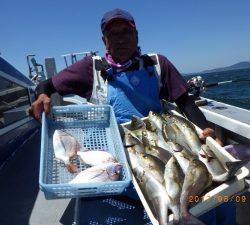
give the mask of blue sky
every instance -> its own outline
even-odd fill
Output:
[[[250,61],[250,1],[221,0],[188,0],[142,1],[138,0],[118,1],[100,1],[94,0],[90,1],[78,0],[44,0],[40,1],[32,0],[1,0],[0,5],[0,51],[3,57],[26,75],[28,70],[26,63],[25,56],[30,53],[36,54],[38,63],[43,63],[45,57],[55,56],[59,71],[65,66],[61,55],[66,53],[93,50],[98,50],[102,56],[105,50],[101,39],[100,22],[102,15],[107,11],[114,8],[122,8],[128,10],[134,17],[139,33],[139,43],[144,53],[153,52],[160,53],[168,57],[180,72],[186,73],[200,71],[230,65],[242,61]]]

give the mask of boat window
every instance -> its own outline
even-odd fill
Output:
[[[20,120],[26,117],[27,117],[26,112],[27,109],[30,105],[29,97],[27,88],[25,88],[13,82],[3,78],[4,77],[0,77],[0,129]]]

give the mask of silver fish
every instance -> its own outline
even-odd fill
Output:
[[[170,140],[179,144],[183,146],[187,149],[191,150],[194,154],[198,155],[200,150],[201,150],[201,143],[194,126],[191,122],[184,118],[179,116],[175,115],[162,114],[162,115],[166,122],[164,128],[164,132],[166,135],[168,140]]]
[[[143,168],[146,172],[150,172],[154,177],[157,180],[162,184],[164,184],[164,163],[157,158],[153,156],[149,155],[139,154],[137,154],[138,161],[139,163]]]
[[[201,159],[207,167],[207,168],[212,175],[214,181],[225,181],[225,174],[227,171],[216,157],[213,157],[208,154],[208,149],[203,150],[202,145],[199,139],[192,126],[187,122],[171,115],[166,115],[162,116],[155,113],[150,113],[149,118],[156,124],[158,124],[157,127],[162,127],[164,140],[168,143],[177,143],[177,145],[171,144],[167,144],[170,146],[166,146],[165,149],[173,149],[169,151],[173,154],[176,152],[182,151],[182,146],[189,150],[192,155],[195,155]],[[202,152],[205,157],[205,158],[201,157],[200,154]],[[164,121],[165,118],[165,123]],[[178,161],[178,156],[177,159]]]
[[[106,182],[115,181],[119,179],[120,175],[122,172],[122,166],[120,163],[116,163],[110,162],[112,163],[107,163],[95,166],[88,168],[87,169],[82,171],[72,180],[69,183],[75,184],[84,183],[103,182]]]
[[[117,162],[117,161],[110,153],[105,151],[92,150],[89,150],[85,151],[78,151],[77,154],[80,158],[81,161],[86,164],[93,166],[105,163],[112,162]]]
[[[145,149],[145,152],[148,154],[158,158],[159,159],[163,162],[166,163],[168,162],[172,155],[171,154],[171,148],[167,148],[169,147],[164,140],[159,140],[157,134],[154,132],[148,131],[144,131],[142,137],[142,143]]]
[[[248,161],[242,160],[241,161],[225,162],[225,166],[224,166],[210,148],[206,145],[201,145],[201,150],[199,156],[199,160],[203,162],[206,166],[208,170],[213,177],[213,181],[218,182],[223,182],[228,180],[233,177],[240,168],[245,165]]]
[[[190,196],[199,196],[207,187],[211,185],[212,180],[210,175],[206,169],[206,168],[203,164],[194,158],[190,160],[190,163],[186,173],[183,185],[182,190],[180,201],[181,205],[181,219],[182,223],[186,224],[195,225],[204,225],[204,223],[199,220],[190,213],[188,209]]]
[[[166,142],[163,135],[163,119],[159,118],[158,117],[156,113],[150,112],[149,115],[148,119],[144,120],[145,126],[142,126],[140,129],[131,131],[131,134],[141,142],[143,143],[145,147],[148,147],[150,151],[150,147],[158,147],[163,149],[167,149]]]
[[[53,146],[54,150],[55,158],[56,159],[64,163],[65,163],[66,167],[67,167],[68,171],[72,173],[77,172],[77,166],[72,163],[71,160],[78,155],[77,154],[77,153],[80,149],[80,145],[76,139],[71,135],[61,130],[55,130],[54,134],[53,135]]]
[[[125,135],[125,136],[125,142],[127,145],[127,149],[128,159],[134,175],[137,180],[140,187],[151,210],[158,221],[160,225],[167,225],[168,217],[168,210],[169,198],[161,181],[158,180],[152,173],[148,171],[147,165],[141,166],[146,162],[139,158],[143,153],[139,153],[134,149],[135,143],[134,139],[130,134]],[[163,172],[162,175],[163,178]]]
[[[146,153],[143,145],[141,144],[143,143],[133,136],[132,133],[130,131],[125,134],[124,142],[124,146],[127,148],[129,148],[129,150],[134,152],[135,153],[141,153],[145,154]]]
[[[192,155],[189,151],[177,144],[170,142],[168,144],[174,148],[182,149],[182,151],[175,151],[174,155],[185,175],[185,176],[180,197],[181,220],[181,222],[185,224],[189,224],[198,225],[203,223],[196,218],[190,214],[188,209],[190,196],[197,196],[201,194],[205,189],[211,185],[212,181],[212,177],[208,171],[205,165],[201,162],[199,160],[196,156]]]
[[[180,209],[180,197],[183,183],[184,175],[177,161],[174,157],[171,157],[167,164],[165,166],[165,170],[164,174],[165,184],[166,191],[170,199],[169,208],[170,206],[172,213],[173,211],[173,224],[179,224],[180,222],[180,218],[181,214]]]
[[[163,137],[162,132],[162,128],[163,124],[161,120],[158,121],[157,118],[155,119],[154,115],[157,115],[150,111],[149,118],[144,121],[143,121],[138,118],[137,119],[133,121],[133,127],[140,127],[140,128],[136,130],[130,131],[130,133],[137,141],[137,146],[139,142],[142,143],[142,144],[144,148],[144,152],[161,160],[162,162],[167,163],[168,161],[171,157],[172,156],[167,144]]]
[[[150,172],[151,172],[154,177],[161,183],[164,183],[164,163],[155,157],[151,155],[146,154],[145,150],[141,142],[140,142],[136,139],[130,134],[126,134],[126,138],[127,150],[130,154],[130,157],[132,153],[134,155],[131,157],[136,157],[136,161],[142,166],[145,171]]]
[[[136,116],[132,116],[131,118],[131,122],[128,129],[124,128],[125,129],[125,133],[133,133],[134,138],[138,138],[136,139],[141,140],[142,131],[146,130],[146,125],[142,119]]]
[[[197,134],[194,126],[191,122],[184,118],[179,116],[162,114],[166,121],[165,126],[163,126],[165,141],[172,141],[179,144],[189,150],[195,155],[199,157],[199,160],[203,162],[206,166],[208,170],[212,175],[213,181],[218,182],[223,182],[229,179],[234,176],[238,169],[247,163],[242,161],[230,162],[226,162],[227,167],[221,163],[221,162],[213,152],[207,145],[202,145],[202,144]]]
[[[168,207],[170,199],[169,198],[163,185],[156,179],[155,179],[153,175],[148,172],[146,172],[141,166],[138,166],[134,167],[133,172],[144,195],[148,203],[148,204],[154,215],[157,219],[159,223],[159,225],[167,225],[168,221]]]
[[[148,130],[155,131],[155,130],[160,131],[164,130],[163,129],[163,125],[164,119],[160,114],[155,113],[151,111],[150,110],[148,117],[148,122],[150,123],[146,124]]]

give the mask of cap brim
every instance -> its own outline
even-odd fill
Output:
[[[123,21],[130,25],[130,26],[134,28],[136,27],[134,23],[131,21],[123,18],[117,17],[112,19],[106,23],[102,30],[102,32],[106,31],[111,26],[113,22],[118,21]]]

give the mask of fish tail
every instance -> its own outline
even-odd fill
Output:
[[[133,115],[132,114],[131,121],[131,126],[130,124],[131,130],[134,130],[139,129],[145,127],[145,124],[142,119],[137,116]]]
[[[158,223],[159,221],[159,225],[167,225],[168,223],[166,219],[159,219]]]
[[[158,220],[159,224],[160,225],[167,225],[168,223],[168,205],[163,202],[164,201],[160,201],[158,202],[161,207],[159,207],[159,211],[155,213],[158,215],[156,216]]]
[[[178,205],[174,205],[176,206],[171,207],[171,210],[173,214],[173,225],[181,225],[180,216],[180,207]]]
[[[168,211],[167,208],[165,212],[161,212],[161,210],[158,211],[160,212],[157,212],[157,218],[159,225],[167,225],[168,223],[168,214],[167,213]]]
[[[161,213],[158,215],[158,219],[159,225],[167,225],[168,223],[168,216],[167,212],[168,212],[166,209],[166,213]]]
[[[236,174],[236,173],[238,170],[249,162],[250,162],[250,160],[238,160],[240,161],[226,162],[224,163],[226,164],[228,171],[228,176],[231,177]]]
[[[173,219],[173,225],[182,225],[181,220],[177,219],[179,220]]]
[[[226,171],[222,174],[218,175],[213,175],[213,181],[218,182],[223,182],[228,180],[234,176],[240,168],[244,166],[245,165],[250,162],[250,160],[239,160],[237,161],[231,161],[225,162],[226,168],[225,167]]]
[[[181,220],[181,224],[184,225],[205,225],[204,223],[194,216],[192,214],[188,213],[188,214],[182,217]]]

